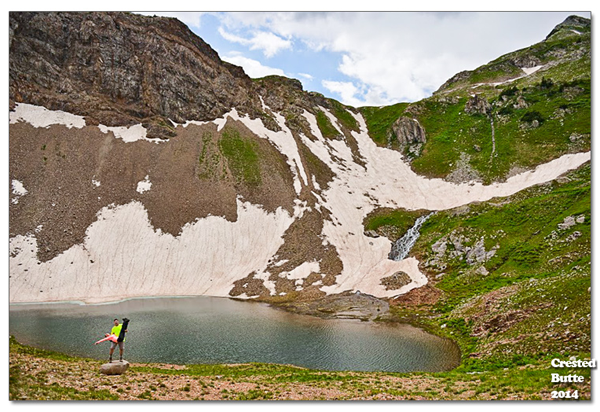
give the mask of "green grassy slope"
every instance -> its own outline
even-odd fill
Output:
[[[366,107],[359,109],[365,118],[370,135],[378,145],[403,150],[415,172],[430,177],[447,177],[459,169],[467,169],[485,183],[503,179],[520,170],[529,169],[567,153],[586,151],[591,149],[591,35],[589,29],[579,28],[580,35],[568,27],[563,27],[544,41],[527,48],[503,56],[473,71],[460,73],[448,81],[431,97],[412,104],[402,103],[382,108]],[[416,118],[425,129],[427,141],[418,156],[398,146],[396,137],[392,132],[392,124],[401,116]],[[487,114],[475,113],[470,114],[465,111],[466,103],[476,94],[487,100],[492,108]],[[529,76],[520,68],[534,65],[543,67]]]
[[[428,275],[431,285],[441,293],[438,300],[431,305],[407,306],[400,303],[394,309],[396,315],[424,325],[456,340],[463,350],[463,361],[458,371],[485,371],[545,361],[557,356],[563,359],[571,357],[589,358],[591,349],[591,202],[590,165],[586,164],[563,179],[528,189],[512,196],[434,214],[422,225],[420,237],[410,254],[420,259],[422,268]],[[478,262],[473,253],[479,246],[488,256]]]

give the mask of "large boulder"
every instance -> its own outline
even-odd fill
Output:
[[[107,375],[120,375],[126,372],[129,367],[129,363],[126,361],[113,361],[115,362],[104,363],[100,368],[100,373]]]
[[[392,137],[395,136],[401,152],[408,148],[408,152],[415,156],[419,156],[422,146],[426,141],[426,135],[425,130],[417,120],[409,117],[402,116],[395,121],[388,136],[388,144],[391,145]]]

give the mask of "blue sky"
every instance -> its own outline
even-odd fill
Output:
[[[305,88],[309,90],[317,90],[317,87],[321,87],[317,79],[323,79],[339,77],[338,68],[342,61],[342,54],[315,50],[309,47],[299,38],[283,38],[265,30],[256,30],[246,27],[230,29],[222,24],[223,13],[202,15],[200,27],[191,27],[193,31],[201,37],[215,49],[224,60],[247,68],[246,72],[253,77],[261,77],[268,74],[278,74],[301,80]],[[256,32],[267,33],[275,37],[265,37],[261,43],[260,38],[256,39]],[[235,42],[236,37],[241,38]],[[254,65],[249,60],[255,61]]]
[[[272,73],[299,79],[306,90],[319,92],[353,106],[386,105],[402,101],[416,101],[428,96],[450,77],[459,71],[473,69],[504,54],[542,41],[552,28],[572,13],[589,17],[589,13],[559,12],[277,12],[226,12],[192,13],[178,12],[174,13],[146,13],[174,16],[180,19],[217,51],[222,59],[242,67],[252,77],[261,77]]]
[[[306,90],[316,91],[354,106],[393,104],[400,101],[416,101],[428,96],[450,77],[459,71],[473,69],[505,53],[528,46],[544,39],[554,26],[574,12],[485,12],[481,13],[399,12],[332,13],[316,12],[234,12],[230,13],[155,13],[163,15],[174,15],[184,22],[218,52],[222,59],[243,67],[251,77],[260,77],[270,74],[278,74],[299,79]]]

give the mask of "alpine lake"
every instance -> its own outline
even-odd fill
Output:
[[[109,342],[93,344],[112,328],[114,318],[129,318],[130,322],[126,336],[124,358],[130,362],[151,363],[186,364],[244,363],[252,362],[289,364],[312,369],[401,372],[427,371],[434,372],[452,369],[460,364],[460,350],[452,341],[432,335],[410,325],[384,322],[365,322],[357,320],[323,319],[312,316],[294,314],[259,303],[212,297],[164,297],[158,298],[139,298],[104,304],[56,303],[34,304],[10,304],[9,333],[23,344],[73,355],[101,360],[108,360]],[[118,360],[118,349],[114,355]]]

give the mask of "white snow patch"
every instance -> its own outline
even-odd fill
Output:
[[[71,128],[82,128],[86,125],[84,117],[61,111],[55,111],[49,110],[43,107],[24,103],[17,103],[14,111],[9,113],[10,124],[14,124],[20,122],[26,122],[37,128],[47,128],[52,125],[63,125],[70,129]]]
[[[63,125],[69,128],[82,128],[86,126],[84,117],[61,111],[55,111],[46,109],[45,107],[22,103],[17,103],[14,111],[9,113],[10,123],[13,124],[20,122],[26,122],[37,128],[47,128],[52,125]],[[116,138],[119,138],[126,142],[133,142],[139,140],[144,140],[156,143],[160,143],[166,141],[159,139],[150,139],[146,137],[146,129],[140,124],[128,127],[109,127],[101,124],[97,127],[104,133],[112,132]]]
[[[311,130],[311,133],[320,141],[324,140],[324,139],[316,121],[316,116],[304,109],[303,114],[303,115],[308,122]]]
[[[149,175],[146,175],[143,181],[138,182],[136,191],[141,194],[151,189],[152,184],[149,179]]]
[[[166,142],[168,140],[164,140],[156,138],[151,139],[146,137],[147,136],[147,132],[146,128],[139,124],[127,127],[128,126],[110,127],[101,124],[97,126],[101,132],[106,133],[112,132],[116,138],[122,139],[124,142],[129,143],[134,142],[139,140],[143,140],[151,142],[156,143]]]
[[[28,193],[28,192],[23,185],[19,180],[13,179],[11,183],[12,189],[12,193],[18,196],[22,196]]]
[[[503,81],[502,82],[484,83],[478,83],[472,86],[471,85],[471,89],[477,88],[477,87],[485,85],[488,86],[497,86],[511,83],[517,80],[521,79],[530,75],[536,72],[545,66],[543,65],[539,65],[541,66],[529,67],[531,68],[524,67],[520,69],[525,73],[525,74],[521,76]]]
[[[289,261],[288,259],[284,259],[279,261],[273,264],[277,267],[280,266]]]
[[[540,66],[528,67],[523,67],[522,70],[527,74],[525,75],[529,75],[533,73],[534,73],[543,67],[542,65],[538,65]]]
[[[217,131],[221,131],[225,125],[227,121],[227,118],[228,114],[227,114],[222,118],[220,118],[213,120],[213,123],[217,125]],[[236,113],[237,115],[237,110]],[[235,110],[234,108],[233,110]]]
[[[319,262],[312,261],[310,262],[305,262],[291,271],[289,272],[282,272],[282,275],[287,277],[289,279],[304,279],[310,275],[313,272],[320,273],[320,267]]]
[[[321,190],[321,188],[316,179],[314,175],[311,176],[312,180],[313,186],[316,190]]]
[[[304,213],[304,211],[310,211],[311,209],[307,205],[307,201],[302,201],[299,199],[294,199],[294,208],[293,206],[294,212],[293,216],[296,220],[302,217]]]
[[[99,187],[101,184],[101,182],[97,180],[93,179],[91,181],[94,186]]]
[[[309,124],[312,133],[317,139],[317,141],[312,141],[302,134],[300,136],[303,143],[308,146],[311,151],[324,162],[333,161],[334,157],[346,161],[342,164],[351,164],[355,167],[362,168],[353,162],[353,158],[351,150],[344,141],[339,140],[325,139],[317,125],[316,116],[304,109],[303,115]],[[335,168],[339,168],[339,165]]]
[[[262,97],[262,96],[259,95],[259,99],[261,103],[261,106],[264,111],[268,111],[267,110],[271,111],[270,109],[265,103]]]
[[[232,223],[221,217],[210,216],[185,225],[177,237],[154,229],[150,224],[147,212],[142,204],[136,201],[116,207],[104,207],[98,214],[97,221],[88,227],[83,244],[75,245],[49,261],[41,262],[37,259],[37,240],[34,235],[25,236],[19,235],[10,239],[10,302],[23,302],[76,300],[90,303],[145,296],[205,295],[227,296],[235,281],[258,269],[258,277],[268,277],[264,270],[283,242],[282,236],[294,219],[281,207],[273,213],[267,213],[261,207],[237,200],[238,220]],[[265,286],[271,287],[274,293],[274,286],[265,282]]]
[[[323,229],[324,240],[334,245],[343,263],[343,270],[335,285],[321,288],[328,293],[337,293],[347,290],[357,290],[374,295],[391,297],[426,284],[427,278],[418,270],[418,260],[409,257],[398,263],[387,258],[392,243],[385,237],[371,238],[364,235],[362,223],[365,216],[376,207],[437,210],[448,209],[476,201],[485,201],[497,196],[508,196],[530,186],[552,180],[569,170],[573,169],[590,160],[590,152],[565,155],[534,170],[512,177],[505,182],[487,186],[477,183],[453,184],[440,179],[429,179],[416,175],[403,160],[399,152],[377,146],[368,135],[366,125],[362,116],[353,114],[360,126],[360,132],[351,132],[366,163],[366,168],[354,163],[346,151],[324,139],[318,130],[314,116],[305,111],[304,115],[317,139],[313,142],[305,136],[301,136],[304,144],[337,174],[326,191],[322,192],[322,205],[330,210],[333,221],[325,221]],[[380,283],[381,278],[391,275],[400,269],[411,276],[412,282],[401,289],[387,291]]]
[[[19,202],[19,198],[28,193],[28,192],[20,181],[14,179],[11,181],[12,193],[16,196],[11,199],[11,203],[14,204],[18,204]]]
[[[210,123],[209,121],[195,121],[191,120],[193,121],[187,121],[183,124],[181,125],[185,128],[189,126],[190,125],[194,125],[201,126]]]

